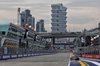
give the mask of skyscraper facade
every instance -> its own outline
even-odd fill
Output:
[[[61,4],[53,4],[51,5],[52,11],[51,9],[52,15],[51,13],[52,19],[51,17],[52,24],[51,22],[52,28],[51,26],[52,32],[66,32],[67,31],[66,28],[67,27],[66,23],[68,22],[66,20],[67,16],[66,18],[67,11],[66,13],[67,8],[65,7],[60,3]],[[66,38],[57,38],[56,40],[55,38],[55,43],[62,43],[66,42]]]
[[[44,20],[42,18],[41,20],[37,22],[36,27],[36,32],[47,32],[44,27]]]
[[[51,12],[53,13],[51,14],[52,18],[51,20],[52,20],[51,26],[52,24],[51,30],[52,28],[52,32],[66,32],[67,31],[66,28],[67,27],[66,24],[67,23],[66,19],[67,17],[66,16],[67,12],[65,11],[68,9],[61,4],[53,4],[51,5],[52,9]]]
[[[27,25],[28,23],[28,26],[32,27],[30,28],[35,28],[35,18],[31,16],[33,15],[30,14],[30,10],[27,9],[21,13],[21,25],[24,29],[26,23]]]

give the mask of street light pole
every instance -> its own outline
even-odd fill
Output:
[[[19,26],[20,20],[19,22],[20,17],[19,19],[20,15],[20,8],[18,8],[18,12],[17,23]]]

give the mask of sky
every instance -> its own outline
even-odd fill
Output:
[[[83,29],[87,29],[88,30],[93,28],[98,27],[98,23],[100,22],[100,0],[0,0],[0,22],[12,22],[16,24],[17,22],[17,8],[21,7],[19,8],[21,8],[21,12],[25,10],[25,9],[29,9],[31,10],[31,14],[35,17],[35,22],[39,21],[40,19],[44,19],[45,21],[45,27],[48,32],[51,32],[51,4],[53,4],[62,3],[66,8],[67,6],[67,24],[66,22],[67,27],[66,29],[71,32],[82,31]]]

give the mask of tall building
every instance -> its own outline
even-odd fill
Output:
[[[66,22],[67,24],[66,17],[67,19],[66,15],[67,13],[66,10],[68,9],[61,4],[53,4],[51,5],[52,11],[51,9],[52,15],[51,13],[52,18],[51,19],[52,21],[51,26],[52,24],[51,30],[52,28],[52,32],[66,32],[67,31],[66,28],[67,27]],[[64,43],[66,40],[66,38],[57,38],[56,40],[55,38],[55,43]]]
[[[44,27],[44,20],[42,18],[41,20],[37,22],[36,27],[36,32],[47,32]]]
[[[67,28],[66,23],[67,23],[66,19],[67,17],[66,16],[67,12],[65,11],[68,9],[61,4],[53,4],[51,6],[52,8],[51,12],[53,13],[51,14],[52,18],[51,20],[52,20],[51,26],[52,24],[51,30],[52,28],[52,32],[66,32],[66,26]]]
[[[27,9],[21,13],[21,26],[24,27],[25,27],[25,24],[29,24],[27,25],[31,26],[31,28],[35,28],[35,18],[31,16],[33,15],[30,14],[30,10]]]
[[[28,17],[27,20],[27,24],[33,28],[35,28],[35,18],[33,17]]]

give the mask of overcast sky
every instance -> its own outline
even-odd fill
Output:
[[[45,21],[45,27],[48,32],[52,31],[51,30],[51,4],[62,3],[66,8],[67,6],[67,31],[81,31],[85,28],[88,29],[88,30],[98,26],[98,24],[100,21],[100,0],[0,0],[0,22],[12,22],[16,23],[17,17],[17,8],[20,7],[22,12],[23,11],[26,9],[30,9],[31,10],[31,14],[35,17],[36,21],[35,19],[36,22],[41,19],[44,19]]]

